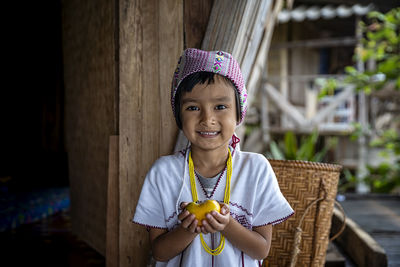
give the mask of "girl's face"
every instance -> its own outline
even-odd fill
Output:
[[[233,134],[237,124],[236,115],[236,105],[234,89],[225,79],[218,75],[214,75],[214,83],[210,84],[198,84],[194,86],[191,92],[184,92],[182,96],[181,112],[182,124],[182,129],[185,135],[191,143],[192,147],[207,151],[219,149],[227,149],[230,140]]]

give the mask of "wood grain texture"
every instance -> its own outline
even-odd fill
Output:
[[[106,267],[119,267],[119,175],[119,140],[118,136],[114,136],[110,136],[109,147],[108,181],[107,190],[107,215],[106,238]]]
[[[72,228],[74,233],[89,244],[103,255],[105,255],[106,233],[106,211],[108,164],[109,136],[116,134],[117,111],[115,105],[116,98],[115,47],[114,35],[115,31],[115,1],[108,1],[104,0],[84,2],[76,0],[62,1],[63,31],[63,48],[65,95],[65,142],[68,155],[71,203]]]
[[[170,105],[170,85],[175,66],[182,51],[183,45],[183,9],[182,2],[178,1],[135,0],[120,2],[119,32],[120,84],[120,142],[120,179],[119,188],[120,192],[119,255],[119,266],[145,266],[149,259],[149,246],[148,234],[144,227],[133,224],[132,219],[146,174],[149,169],[156,159],[162,155],[171,154],[177,131]]]
[[[143,172],[139,172],[141,161],[140,155],[142,151],[142,120],[143,66],[142,62],[143,54],[143,19],[140,0],[134,1],[121,1],[119,6],[120,10],[119,23],[119,43],[120,71],[119,75],[120,81],[119,85],[120,91],[120,140],[119,144],[120,148],[120,179],[119,183],[120,197],[120,231],[119,235],[120,259],[119,257],[120,266],[145,266],[147,258],[145,254],[149,247],[145,230],[133,225],[131,221],[140,191],[134,188],[140,188],[143,183]]]
[[[184,24],[186,39],[187,48],[201,48],[202,41],[204,37],[207,27],[212,7],[214,0],[205,0],[201,1],[195,0],[184,0]]]

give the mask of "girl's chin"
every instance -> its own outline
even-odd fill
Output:
[[[229,142],[229,141],[225,142],[191,142],[191,146],[194,148],[200,149],[203,150],[216,150],[224,148],[228,148]]]

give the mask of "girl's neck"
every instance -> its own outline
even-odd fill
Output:
[[[202,150],[195,147],[191,147],[192,154],[192,158],[194,165],[196,171],[204,177],[214,177],[219,173],[225,168],[228,155],[228,145],[214,150]]]

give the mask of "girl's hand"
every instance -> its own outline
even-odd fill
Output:
[[[186,202],[182,202],[181,205],[180,205],[183,210],[178,216],[178,218],[181,222],[180,227],[191,233],[193,233],[197,234],[201,232],[201,230],[199,226],[198,227],[198,222],[194,215],[192,214],[184,208],[190,203]]]
[[[207,220],[203,220],[202,223],[201,232],[204,234],[219,232],[223,231],[230,221],[230,211],[229,206],[224,203],[220,203],[221,207],[221,209],[220,213],[213,211],[207,214],[206,216]]]

